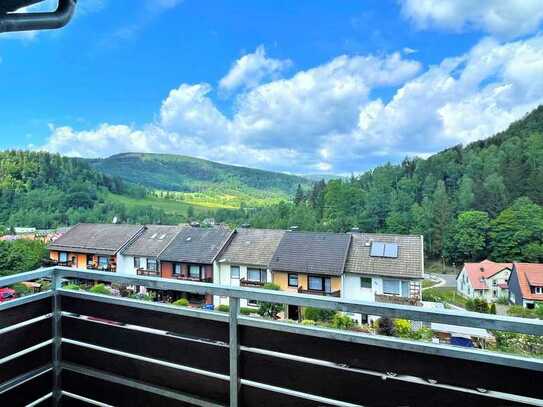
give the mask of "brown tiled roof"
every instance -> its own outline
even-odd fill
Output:
[[[335,275],[337,276],[342,274],[344,269],[345,261],[351,237],[349,234],[345,234],[318,232],[297,232],[289,231],[284,233],[270,264],[270,268],[274,271],[288,271],[312,274]]]
[[[122,251],[122,255],[133,256],[156,257],[170,244],[172,240],[183,227],[190,227],[186,225],[177,226],[161,225],[147,225],[144,232],[132,243],[128,247]]]
[[[283,235],[286,232],[282,230],[243,228],[236,229],[236,231],[232,240],[224,251],[220,257],[219,261],[234,264],[238,264],[259,266],[268,267]]]
[[[541,286],[540,282],[543,278],[543,264],[531,263],[514,263],[514,267],[515,267],[521,292],[524,299],[531,300],[536,300],[543,301],[543,294],[532,294],[531,291],[530,286]]]
[[[159,260],[176,262],[191,263],[212,264],[216,257],[230,238],[232,231],[224,226],[205,228],[195,227],[188,227],[182,228],[165,250],[159,256]]]
[[[128,243],[143,231],[143,226],[138,225],[120,224],[82,224],[76,225],[54,242],[48,246],[49,250],[108,255],[114,255]]]
[[[353,238],[346,262],[345,272],[372,275],[406,278],[423,278],[423,241],[421,236],[409,235],[378,234],[360,233],[352,233]],[[396,243],[398,246],[398,258],[374,257],[370,256],[370,248],[372,242]]]

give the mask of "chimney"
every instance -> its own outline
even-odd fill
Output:
[[[482,265],[480,268],[481,273],[482,272],[484,272],[484,268]]]

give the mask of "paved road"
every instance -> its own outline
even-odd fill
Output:
[[[440,280],[441,284],[438,286],[445,287],[456,287],[456,275],[454,274],[431,274],[432,278]]]

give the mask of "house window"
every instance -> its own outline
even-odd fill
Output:
[[[138,269],[141,268],[141,259],[138,257],[134,257],[134,268]]]
[[[100,256],[98,258],[98,262],[99,268],[104,269],[108,268],[109,262],[109,261],[108,257]]]
[[[154,259],[148,259],[147,262],[147,270],[152,271],[156,271],[157,269],[157,261]]]
[[[396,295],[400,295],[400,280],[388,279],[383,279],[383,291],[385,294]]]
[[[361,288],[367,288],[371,289],[372,287],[372,279],[369,277],[361,277],[360,280],[360,284]]]
[[[261,282],[265,282],[266,280],[266,270],[248,268],[247,271],[247,279],[248,281]]]
[[[66,252],[60,252],[59,255],[59,261],[62,262],[67,262],[68,260],[68,253]]]
[[[308,276],[308,286],[309,290],[331,292],[331,279],[327,277]]]
[[[240,277],[240,267],[238,266],[231,266],[230,268],[231,274],[231,278],[234,279],[239,279]]]
[[[533,287],[533,293],[536,294],[543,294],[543,287],[539,286],[535,286],[537,287]]]
[[[298,275],[296,274],[291,273],[289,274],[288,275],[288,286],[293,287],[298,287]]]
[[[173,275],[180,276],[181,274],[181,264],[177,263],[175,263],[173,269]]]
[[[196,279],[200,279],[201,278],[200,273],[200,266],[196,265],[190,265],[189,268],[189,276],[192,278]]]
[[[257,307],[259,306],[258,301],[254,300],[248,300],[247,303],[248,306],[253,307]]]

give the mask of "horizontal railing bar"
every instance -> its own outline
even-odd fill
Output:
[[[211,320],[228,323],[228,316],[214,312],[196,309],[192,309],[188,307],[181,307],[167,304],[145,301],[134,299],[96,294],[83,291],[79,291],[63,289],[59,289],[58,291],[62,296],[89,300],[108,304],[126,306],[147,310],[167,313],[175,315],[198,318]]]
[[[52,317],[52,314],[47,314],[28,320],[0,329],[0,336],[23,327],[26,326],[31,325],[33,324]]]
[[[19,357],[23,356],[36,350],[44,347],[49,345],[54,341],[51,339],[48,340],[43,342],[23,350],[0,359],[0,365],[6,363]]]
[[[21,282],[39,279],[44,278],[50,278],[52,274],[52,268],[43,268],[32,271],[26,272],[11,275],[2,277],[0,277],[0,287],[3,287],[15,284]]]
[[[52,393],[53,392],[49,393],[25,406],[26,407],[32,407],[36,406],[52,397]]]
[[[52,365],[49,364],[33,370],[11,379],[8,381],[0,384],[0,395],[34,378],[46,373],[52,369]]]
[[[1,303],[0,304],[0,312],[22,305],[29,303],[38,301],[47,298],[51,297],[54,295],[52,290],[48,290],[46,291],[28,295],[11,300]]]
[[[313,401],[327,405],[331,405],[339,407],[363,407],[362,405],[345,402],[327,398],[289,389],[279,387],[271,385],[261,383],[245,379],[241,379],[240,381],[242,385],[248,386],[265,390],[272,392]]]
[[[239,325],[309,336],[360,344],[421,353],[438,356],[449,357],[500,365],[539,371],[543,371],[543,360],[477,349],[466,348],[445,344],[437,344],[392,337],[347,331],[288,323],[241,316],[238,320]]]
[[[75,364],[63,362],[62,367],[63,369],[113,383],[151,393],[161,396],[198,406],[205,407],[224,407],[224,405],[207,401],[195,396],[193,396],[170,390],[157,386],[148,384],[98,370],[89,368]]]
[[[483,392],[476,389],[457,386],[435,381],[430,381],[420,377],[402,374],[398,375],[390,373],[390,374],[371,370],[340,365],[336,363],[313,358],[288,354],[263,349],[243,347],[245,351],[268,356],[324,367],[342,370],[354,373],[382,378],[384,380],[391,380],[398,381],[444,389],[471,394],[515,402],[531,404],[532,405],[543,406],[543,400],[503,392],[488,390]]]
[[[73,398],[86,403],[100,407],[114,407],[114,406],[96,401],[97,400],[90,399],[86,397],[80,396],[76,394],[69,392],[65,391],[61,391],[62,396],[67,396],[71,398]]]
[[[62,276],[75,278],[106,281],[132,285],[142,285],[152,289],[182,291],[203,294],[234,297],[260,301],[336,310],[340,311],[408,319],[418,321],[434,322],[455,325],[516,332],[543,336],[543,321],[523,318],[494,315],[463,311],[435,310],[414,306],[380,303],[311,295],[301,295],[297,293],[279,292],[272,290],[226,286],[208,283],[181,281],[173,281],[161,278],[128,276],[112,273],[80,270],[63,267],[58,269]]]
[[[229,381],[229,376],[227,375],[204,370],[183,365],[169,362],[157,359],[134,354],[109,348],[91,344],[66,338],[62,338],[62,342],[82,347],[129,358],[159,365],[166,367],[188,372],[205,376],[225,381]]]

